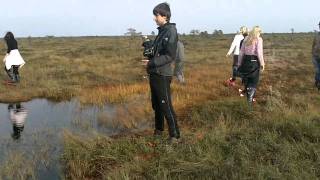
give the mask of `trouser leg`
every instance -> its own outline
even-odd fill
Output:
[[[20,82],[19,67],[19,65],[14,65],[12,66],[13,70],[13,73],[15,78],[15,82]]]
[[[260,72],[258,69],[258,72],[254,73],[256,74],[252,76],[247,79],[247,84],[246,88],[247,92],[247,99],[249,103],[252,103],[253,101],[253,99],[255,95],[257,86],[259,81]]]
[[[238,55],[234,55],[233,58],[232,74],[232,80],[236,80],[236,78],[238,75],[238,65],[237,67],[238,61]]]
[[[155,130],[158,131],[163,131],[164,129],[164,116],[162,112],[159,100],[156,88],[157,88],[157,85],[156,85],[158,82],[156,78],[152,76],[150,76],[150,83],[151,95],[152,107],[154,111],[155,115]]]
[[[5,70],[7,74],[11,81],[15,81],[15,77],[13,67],[12,65],[11,67],[8,71],[8,68],[7,70],[5,66]]]
[[[155,94],[153,97],[157,99],[155,100],[154,101],[154,107],[160,107],[162,115],[166,118],[169,130],[169,133],[170,137],[175,137],[179,138],[180,137],[180,133],[179,129],[175,112],[172,105],[171,98],[170,86],[172,78],[173,77],[168,77],[157,75],[150,75],[150,79],[151,85]]]

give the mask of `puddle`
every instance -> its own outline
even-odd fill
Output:
[[[67,129],[73,132],[88,136],[97,132],[107,135],[115,135],[125,130],[125,127],[120,123],[115,121],[117,114],[117,106],[111,105],[106,105],[102,107],[94,106],[82,106],[77,100],[73,100],[66,102],[52,102],[45,99],[35,99],[28,102],[5,104],[0,104],[0,164],[3,165],[15,158],[19,157],[17,161],[26,161],[27,163],[36,167],[36,178],[43,179],[60,179],[62,174],[59,159],[62,152],[62,138],[63,130]],[[144,129],[150,127],[146,120],[136,126],[135,129]]]

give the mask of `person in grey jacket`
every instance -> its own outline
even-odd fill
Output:
[[[154,19],[158,26],[159,31],[157,36],[154,41],[153,46],[153,56],[145,60],[142,60],[143,64],[147,66],[147,71],[149,75],[149,80],[151,92],[151,96],[152,106],[155,113],[155,126],[154,135],[161,135],[164,130],[164,117],[167,121],[169,132],[169,142],[177,142],[180,137],[180,133],[175,112],[172,105],[170,85],[172,80],[173,72],[172,64],[174,63],[176,57],[177,47],[177,43],[178,39],[176,25],[170,22],[171,13],[169,5],[166,3],[160,3],[153,9]]]
[[[183,67],[185,59],[184,48],[184,44],[179,40],[177,43],[177,50],[175,62],[174,74],[177,78],[180,83],[184,83],[185,82],[183,70]]]

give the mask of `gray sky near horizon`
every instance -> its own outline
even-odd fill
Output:
[[[23,1],[13,0],[9,1],[5,0],[0,0],[2,7],[0,14],[0,33],[4,33],[9,30],[19,37],[34,36],[44,36],[48,35],[61,36],[114,35],[122,35],[131,27],[144,34],[149,34],[153,31],[157,32],[153,17],[152,11],[155,5],[164,1],[158,0],[51,0],[27,0]],[[318,24],[320,20],[320,1],[317,0],[226,0],[165,0],[170,4],[172,13],[172,18],[171,22],[177,23],[177,28],[179,33],[188,33],[193,29],[197,29],[211,33],[216,29],[220,29],[227,33],[234,33],[243,25],[250,27],[257,25],[261,26],[264,32],[290,32],[290,28],[294,28],[296,32],[309,32],[314,30],[318,30]]]

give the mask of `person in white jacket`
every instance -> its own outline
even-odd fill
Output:
[[[235,35],[234,39],[228,52],[226,56],[228,57],[232,54],[233,54],[233,58],[232,73],[232,77],[227,80],[227,83],[232,86],[236,85],[235,84],[236,79],[237,75],[237,70],[238,58],[240,50],[241,42],[248,34],[248,28],[244,26],[242,26],[239,33]]]
[[[5,41],[7,45],[7,53],[3,61],[4,61],[5,65],[5,70],[7,73],[10,79],[11,80],[7,82],[9,83],[17,83],[20,81],[19,68],[21,68],[25,63],[25,62],[19,52],[18,48],[18,44],[12,32],[7,32],[4,38]]]

